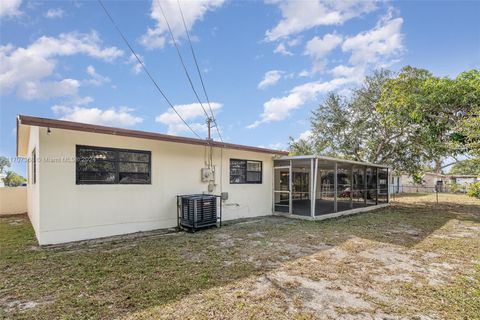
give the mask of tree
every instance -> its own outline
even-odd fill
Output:
[[[5,186],[10,187],[17,187],[22,185],[27,180],[22,176],[21,176],[16,173],[12,171],[7,171],[6,173],[6,177],[2,179],[4,180]]]
[[[435,171],[440,173],[443,159],[449,156],[475,152],[479,150],[478,146],[480,133],[478,116],[480,103],[480,70],[471,70],[460,74],[454,79],[443,77],[434,77],[426,70],[407,66],[395,77],[386,81],[382,89],[382,93],[377,105],[377,110],[387,116],[388,121],[398,125],[404,125],[414,129],[417,137],[423,144],[424,158],[434,163]]]
[[[467,190],[467,195],[471,197],[476,197],[480,199],[480,182],[477,182],[470,185],[469,186]]]
[[[6,157],[4,156],[0,156],[0,173],[4,171],[4,169],[11,166],[10,160]]]
[[[311,123],[312,138],[305,140],[290,140],[290,153],[299,154],[311,153],[339,157],[358,161],[379,163],[383,163],[391,166],[397,171],[403,171],[409,173],[419,172],[425,162],[425,151],[421,146],[422,142],[417,133],[417,126],[409,125],[403,117],[392,121],[390,112],[381,112],[376,108],[382,96],[384,84],[393,77],[392,72],[385,70],[378,70],[365,79],[364,83],[360,88],[353,90],[351,98],[342,97],[334,93],[329,94],[324,101],[312,114]]]
[[[480,70],[471,70],[460,74],[454,79],[433,76],[428,70],[406,66],[397,74],[384,70],[376,71],[370,76],[365,78],[363,85],[353,91],[351,98],[347,99],[334,93],[329,94],[321,105],[313,113],[311,121],[312,135],[308,140],[290,140],[290,153],[295,154],[312,153],[340,157],[354,160],[389,164],[397,171],[412,175],[422,171],[426,167],[433,167],[435,172],[441,172],[443,159],[467,154],[480,155]]]
[[[464,160],[454,164],[451,169],[450,168],[449,174],[467,175],[479,175],[480,177],[480,158],[474,158],[476,159],[472,159]]]

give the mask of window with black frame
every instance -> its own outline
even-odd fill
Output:
[[[151,184],[151,151],[129,150],[86,146],[77,146],[76,155],[77,153],[76,166],[76,184]]]
[[[262,161],[247,160],[235,159],[230,159],[230,184],[262,184]]]

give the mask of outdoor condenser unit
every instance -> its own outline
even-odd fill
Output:
[[[177,196],[177,213],[178,227],[194,232],[199,229],[214,226],[221,227],[221,201],[220,196],[205,194],[194,194],[192,195],[181,195]],[[216,205],[218,201],[219,205]]]

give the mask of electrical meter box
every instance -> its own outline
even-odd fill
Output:
[[[208,182],[212,180],[214,180],[213,172],[212,169],[208,168],[202,168],[201,171],[201,181],[204,182]]]

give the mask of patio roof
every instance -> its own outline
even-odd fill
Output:
[[[381,164],[376,164],[367,162],[363,162],[351,160],[337,158],[324,156],[314,155],[302,155],[300,156],[286,156],[276,157],[275,160],[305,160],[316,159],[323,160],[329,162],[345,163],[348,164],[366,166],[372,167],[387,168],[391,168],[387,165]]]

